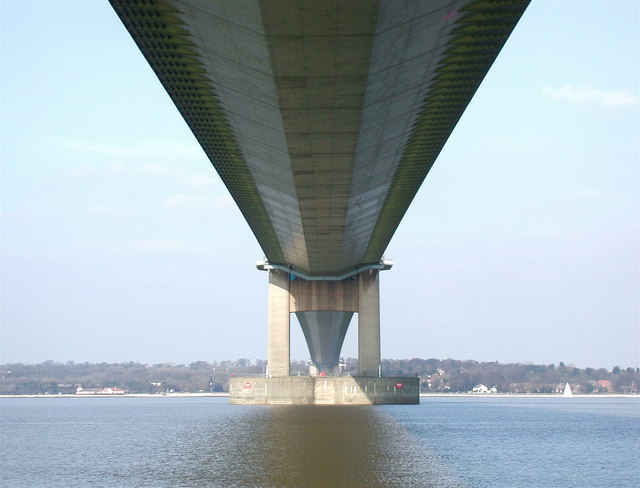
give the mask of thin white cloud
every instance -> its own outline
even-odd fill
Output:
[[[570,84],[566,84],[561,87],[557,88],[546,85],[542,88],[542,93],[550,99],[567,101],[577,103],[597,103],[604,107],[625,106],[634,105],[638,102],[638,98],[631,90],[601,90],[596,88],[591,84],[576,86]]]
[[[194,143],[193,145],[168,142],[155,142],[151,143],[147,142],[132,146],[123,145],[119,146],[105,144],[98,142],[58,137],[51,137],[51,142],[58,147],[71,151],[125,157],[165,159],[176,159],[188,157],[202,157],[202,149]]]
[[[115,161],[107,164],[105,167],[108,172],[114,173],[118,173],[141,174],[146,176],[163,177],[175,177],[179,172],[164,164],[158,163],[144,163],[136,165],[126,164],[120,161]]]
[[[0,210],[0,218],[4,219],[21,220],[30,220],[37,219],[46,218],[50,215],[46,211],[40,210]]]
[[[128,172],[128,168],[121,162],[113,162],[106,165],[107,171],[119,173]]]
[[[133,175],[141,175],[162,178],[182,178],[184,171],[180,170],[175,170],[167,165],[159,163],[146,163],[138,164],[124,163],[121,161],[115,161],[102,165],[81,165],[73,167],[69,174],[82,176],[87,175],[94,175],[102,172]]]
[[[202,173],[199,173],[192,175],[185,178],[185,183],[189,186],[197,188],[211,188],[216,187],[221,185],[220,180],[209,175]]]
[[[563,200],[583,200],[603,198],[607,196],[607,194],[597,190],[590,189],[586,190],[569,194],[562,197]]]
[[[184,252],[190,250],[183,241],[172,239],[160,240],[140,240],[130,243],[127,247],[130,251],[151,252]]]
[[[144,174],[154,176],[170,177],[176,175],[176,171],[165,165],[158,163],[145,163],[140,167],[140,171]]]
[[[84,209],[84,214],[91,217],[112,217],[121,215],[125,213],[124,209],[116,208],[111,206],[105,205],[90,205]]]
[[[213,215],[224,211],[230,207],[232,200],[228,195],[224,195],[214,198],[190,194],[178,193],[169,196],[164,199],[165,207],[171,214],[184,217],[194,216]]]

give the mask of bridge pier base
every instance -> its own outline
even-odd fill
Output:
[[[231,378],[229,384],[230,404],[243,405],[348,405],[400,404],[419,404],[419,379],[415,377],[385,377],[381,378],[363,377],[323,377],[291,376],[293,377],[263,378]]]

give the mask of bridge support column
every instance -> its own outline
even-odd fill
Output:
[[[380,310],[379,287],[379,270],[366,270],[359,274],[358,281],[359,308],[358,325],[358,346],[359,376],[364,377],[375,377],[379,376],[379,369],[381,361],[380,342]]]
[[[283,269],[267,268],[264,262],[258,262],[259,269],[269,270],[268,341],[268,378],[231,378],[229,391],[231,404],[317,404],[340,405],[389,404],[419,404],[419,379],[415,377],[380,377],[380,324],[379,269],[366,268],[343,279],[305,279]],[[290,376],[290,315],[293,311],[297,314],[316,367],[329,376]],[[358,348],[359,352],[359,373],[353,376],[331,376],[339,373],[338,364],[341,347],[351,316],[359,312]]]
[[[269,270],[269,277],[268,320],[268,375],[272,377],[283,376],[289,376],[290,372],[290,308],[289,277],[286,272],[278,270]]]

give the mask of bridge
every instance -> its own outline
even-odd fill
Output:
[[[289,381],[290,314],[295,312],[304,332],[316,373],[324,378],[337,376],[341,346],[353,314],[358,313],[359,378],[370,382],[355,390],[377,389],[370,379],[380,377],[379,273],[393,264],[382,256],[411,202],[455,126],[528,4],[528,0],[110,0],[111,4],[179,110],[237,204],[266,256],[255,265],[269,273],[268,372],[273,392],[282,385],[284,402],[294,388]],[[257,390],[266,403],[273,395],[265,383],[244,382],[236,394],[255,399]],[[393,397],[376,398],[369,394],[364,399],[379,402],[396,401]],[[402,390],[406,393],[414,387],[397,381]]]

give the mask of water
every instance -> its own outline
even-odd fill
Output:
[[[225,398],[56,398],[0,399],[2,445],[0,487],[132,487],[309,488],[385,487],[492,488],[537,487],[622,488],[639,487],[640,399],[427,398],[418,406],[346,407],[288,407],[228,406]]]

